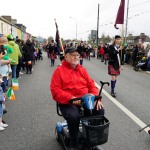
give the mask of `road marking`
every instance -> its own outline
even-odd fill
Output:
[[[143,128],[147,125],[143,122],[130,111],[120,103],[107,92],[103,89],[102,92],[107,98],[108,96],[108,99],[121,109],[125,114],[129,117],[138,125],[142,128]],[[149,131],[150,129],[148,126],[146,129],[143,130],[148,133],[148,129]],[[100,87],[96,82],[95,84],[98,88],[99,90],[100,88]]]

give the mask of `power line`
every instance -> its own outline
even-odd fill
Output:
[[[150,12],[150,9],[144,12],[141,12],[132,16],[128,18],[128,20],[134,18],[134,17],[138,17],[139,16]]]
[[[129,21],[131,19],[139,16],[150,12],[150,10],[147,10],[147,11],[136,14],[128,18]],[[114,23],[112,21],[108,23],[104,23],[109,21],[111,20],[109,19],[107,19],[107,20],[102,23],[104,24],[99,25],[102,27],[105,26],[112,24]],[[147,1],[140,3],[136,5],[134,5],[128,8],[132,8],[138,6],[142,4],[144,4],[148,2],[150,2],[150,0],[147,0]],[[84,32],[80,33],[77,34],[85,34],[91,32],[91,30],[93,30],[97,28],[95,27],[92,28]]]
[[[150,2],[150,0],[147,0],[147,1],[134,5],[128,8],[130,8],[130,9],[140,5],[145,4],[145,3]]]
[[[93,28],[92,28],[84,32],[80,33],[77,34],[84,34],[87,33],[92,31],[90,30],[95,30],[97,28],[95,27]],[[106,26],[114,23],[112,22],[108,22],[110,23],[107,23],[99,25],[99,26],[103,27],[101,26]]]

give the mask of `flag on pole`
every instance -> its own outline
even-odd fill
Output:
[[[12,89],[15,90],[19,90],[19,86],[18,79],[13,78],[12,81]]]
[[[6,94],[8,98],[8,99],[12,100],[16,100],[16,98],[12,89],[13,88],[9,88]]]
[[[120,4],[117,15],[116,20],[114,26],[116,29],[120,29],[115,25],[120,24],[124,24],[124,12],[125,4],[125,0],[121,0]]]
[[[56,35],[55,40],[57,44],[57,48],[59,51],[63,51],[64,53],[64,50],[61,39],[59,33],[58,26],[55,18],[56,31]]]

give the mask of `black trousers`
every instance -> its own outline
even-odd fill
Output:
[[[30,72],[31,74],[32,70],[32,64],[28,64],[28,62],[26,62],[26,70],[27,72],[26,73]]]
[[[80,107],[73,105],[64,105],[60,104],[59,107],[60,105],[60,110],[63,116],[67,122],[68,124],[68,128],[70,133],[71,139],[71,140],[73,147],[76,147],[78,144],[78,137],[79,125],[81,116],[80,115]],[[93,113],[93,115],[104,115],[104,109],[99,109],[101,110],[95,110]],[[89,111],[87,109],[84,113],[84,117],[85,115],[86,117],[90,115]]]
[[[16,69],[16,78],[19,78],[19,74],[21,70],[22,62],[23,64],[23,59],[21,58],[19,58],[18,62],[19,62]]]

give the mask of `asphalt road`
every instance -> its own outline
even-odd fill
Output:
[[[44,58],[42,61],[38,61],[34,67],[33,74],[29,75],[23,74],[19,80],[20,90],[15,92],[17,100],[15,101],[7,101],[7,105],[8,113],[4,116],[4,120],[8,123],[9,127],[4,131],[0,133],[0,150],[62,150],[61,146],[57,142],[55,138],[55,123],[64,119],[56,114],[55,102],[52,99],[49,88],[50,79],[53,72],[59,63],[59,60],[56,60],[55,67],[50,67],[50,60],[46,58],[46,54],[44,54]],[[106,111],[105,116],[109,119],[110,123],[109,136],[108,142],[101,147],[105,150],[150,150],[150,136],[144,131],[140,133],[137,131],[141,128],[131,119],[117,106],[113,103],[102,93],[103,98],[103,102]],[[117,95],[117,101],[119,102],[128,109],[142,121],[147,124],[150,123],[150,112],[149,108],[150,104],[150,75],[144,72],[136,72],[129,66],[125,66],[124,70],[117,80],[117,85],[116,89]],[[101,61],[93,58],[92,57],[91,61],[84,60],[84,65],[95,82],[99,84],[99,80],[106,81],[110,81],[110,77],[107,73],[107,66],[100,62]],[[104,89],[110,94],[110,87],[105,86]]]

